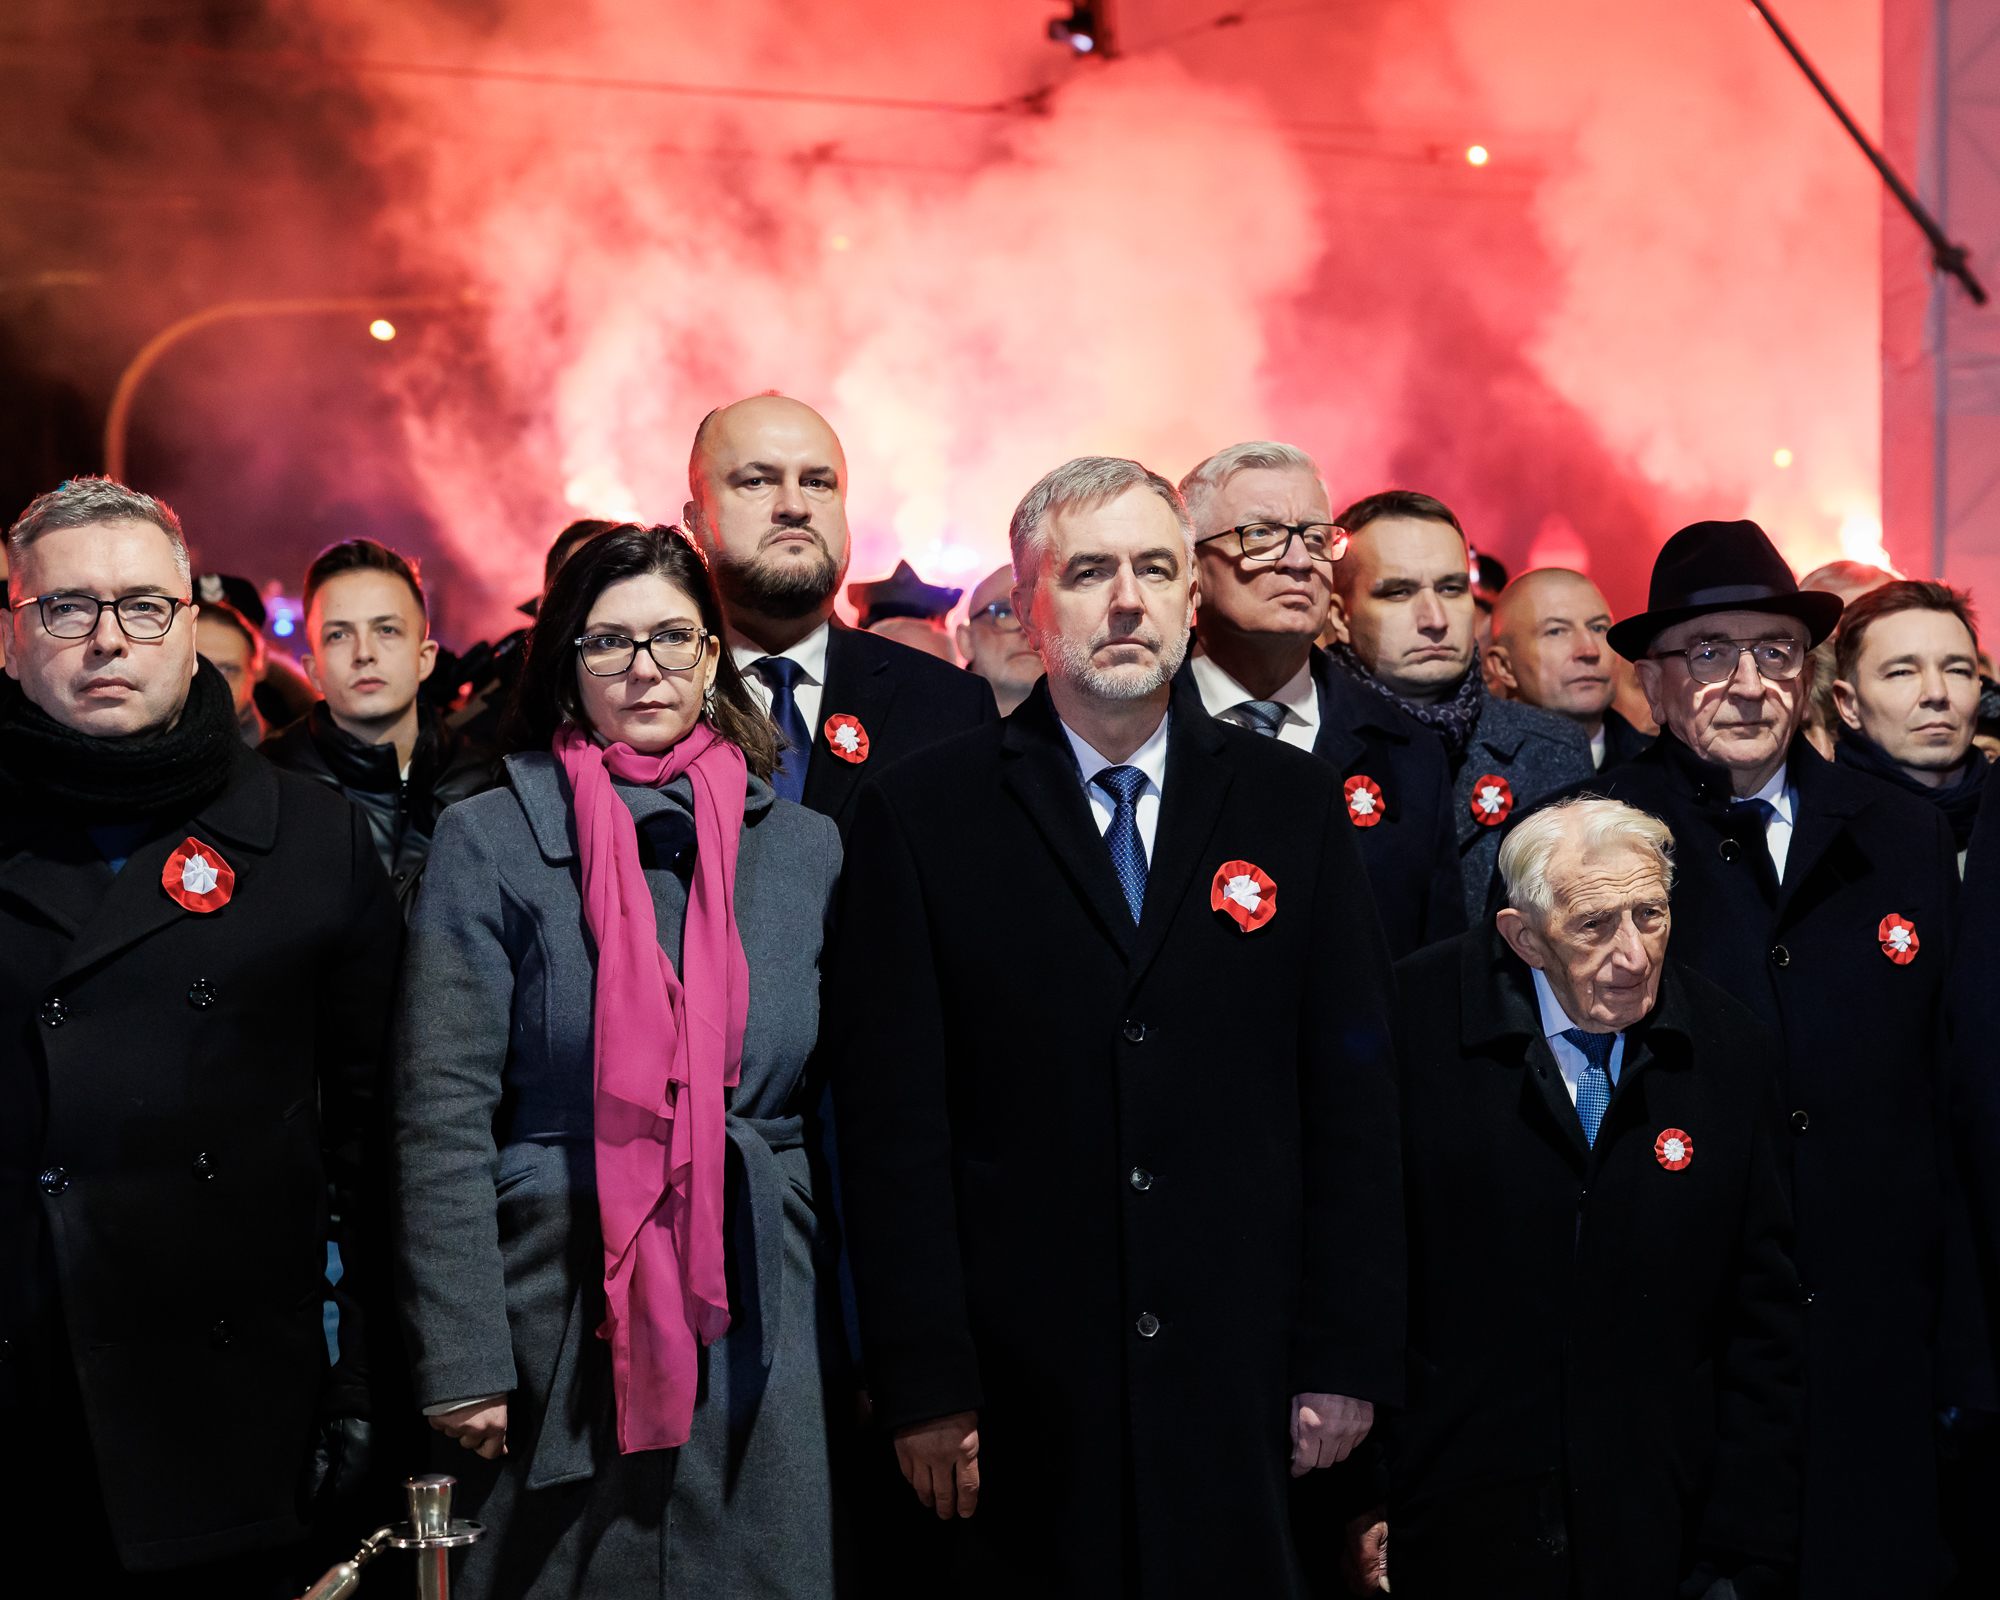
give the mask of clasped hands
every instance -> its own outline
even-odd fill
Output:
[[[970,1517],[976,1511],[980,1489],[978,1413],[969,1411],[904,1427],[894,1434],[898,1465],[922,1504],[943,1519]],[[1345,1459],[1369,1433],[1375,1416],[1372,1402],[1341,1395],[1308,1393],[1294,1396],[1290,1407],[1291,1473],[1295,1478]]]

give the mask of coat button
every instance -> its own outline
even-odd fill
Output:
[[[209,1153],[204,1151],[198,1154],[191,1167],[191,1176],[198,1181],[211,1181],[216,1176],[217,1167]]]
[[[1770,958],[1774,965],[1782,969],[1789,966],[1790,958],[1787,948],[1783,944],[1773,945],[1770,951]]]
[[[69,1186],[69,1176],[62,1166],[52,1166],[47,1168],[40,1174],[39,1183],[45,1193],[54,1196],[62,1194]]]
[[[1136,1321],[1135,1328],[1140,1337],[1149,1339],[1155,1336],[1160,1328],[1160,1320],[1153,1314],[1149,1312],[1140,1315]]]
[[[1795,1134],[1803,1134],[1809,1129],[1810,1119],[1808,1112],[1802,1109],[1793,1112],[1790,1119]]]
[[[188,991],[188,1002],[197,1009],[206,1009],[215,1004],[218,997],[213,985],[205,978],[197,978]]]
[[[62,1027],[69,1018],[68,1010],[62,999],[50,998],[40,1009],[40,1020],[46,1026],[52,1029]]]
[[[1136,1044],[1141,1042],[1145,1039],[1147,1031],[1146,1027],[1143,1023],[1133,1020],[1128,1020],[1124,1025],[1122,1030],[1123,1036],[1127,1041]]]
[[[227,1347],[231,1340],[231,1331],[229,1323],[225,1320],[218,1320],[210,1330],[210,1344],[213,1349],[220,1350]]]
[[[1129,1176],[1129,1181],[1132,1188],[1137,1191],[1143,1192],[1149,1190],[1153,1182],[1153,1175],[1145,1169],[1140,1167],[1134,1167]]]
[[[1741,854],[1741,847],[1740,842],[1733,838],[1723,838],[1718,847],[1720,857],[1726,863],[1733,863],[1738,860]]]
[[[1808,1307],[1813,1306],[1815,1299],[1815,1294],[1802,1286],[1800,1292],[1800,1305]]]

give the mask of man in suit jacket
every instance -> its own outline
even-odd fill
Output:
[[[1492,639],[1485,650],[1483,664],[1488,688],[1494,695],[1569,717],[1583,729],[1590,742],[1593,765],[1601,771],[1641,752],[1652,741],[1614,709],[1619,661],[1605,640],[1614,617],[1597,586],[1581,572],[1551,567],[1526,572],[1509,584],[1495,605]]]
[[[846,833],[862,777],[940,739],[998,718],[993,696],[983,682],[936,657],[837,621],[832,610],[849,557],[845,507],[847,469],[840,441],[812,408],[782,396],[761,394],[712,411],[699,427],[691,455],[685,526],[712,560],[729,620],[728,648],[792,748],[774,782],[779,794],[827,815]]]
[[[1349,506],[1336,520],[1351,535],[1347,556],[1335,566],[1329,656],[1355,682],[1399,708],[1440,737],[1453,773],[1453,818],[1467,920],[1477,924],[1483,913],[1501,826],[1513,812],[1594,772],[1588,739],[1580,727],[1564,715],[1489,696],[1479,667],[1468,543],[1453,511],[1429,495],[1392,489]]]
[[[875,1405],[923,1502],[954,1522],[955,1586],[969,1595],[1294,1596],[1303,1581],[1288,1530],[1288,1479],[1344,1457],[1401,1391],[1403,1260],[1387,960],[1337,778],[1323,763],[1209,717],[1194,694],[1172,687],[1193,612],[1191,539],[1174,487],[1133,462],[1086,457],[1045,477],[1012,519],[1016,611],[1041,649],[1049,675],[1012,718],[914,757],[864,786],[849,842],[850,895],[827,977],[827,1049],[844,1136],[851,1241]]]
[[[1465,914],[1452,816],[1451,777],[1441,744],[1395,706],[1341,674],[1312,642],[1327,622],[1335,568],[1345,552],[1346,535],[1333,524],[1325,487],[1312,457],[1288,444],[1256,440],[1219,452],[1189,472],[1180,486],[1195,528],[1200,599],[1194,645],[1182,670],[1212,715],[1318,755],[1342,774],[1343,793],[1393,958],[1463,930]]]
[[[1798,1265],[1807,1298],[1809,1410],[1800,1584],[1805,1599],[1934,1595],[1938,1585],[1933,1399],[1951,1399],[1964,1374],[1938,1368],[1936,1323],[1950,1173],[1943,1130],[1943,1002],[1952,953],[1956,865],[1950,830],[1938,810],[1877,780],[1822,760],[1799,735],[1812,688],[1808,651],[1832,630],[1842,607],[1836,595],[1799,590],[1782,558],[1754,522],[1701,522],[1678,532],[1659,553],[1647,611],[1612,628],[1609,643],[1634,663],[1663,732],[1650,751],[1587,785],[1662,818],[1678,840],[1675,915],[1679,957],[1762,1017],[1782,1046],[1780,1081],[1792,1130]]]
[[[1499,853],[1508,904],[1490,925],[1399,964],[1401,1105],[1412,1286],[1407,1405],[1386,1429],[1388,1572],[1397,1599],[1478,1595],[1483,1600],[1675,1600],[1727,1579],[1737,1600],[1776,1600],[1794,1562],[1798,1517],[1804,1317],[1794,1268],[1773,1040],[1755,1016],[1721,989],[1667,957],[1672,837],[1658,820],[1616,801],[1579,799],[1537,812],[1509,834]]]

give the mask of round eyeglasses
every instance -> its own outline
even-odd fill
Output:
[[[642,640],[614,634],[588,635],[573,640],[585,670],[594,676],[620,676],[631,669],[639,649],[644,648],[656,666],[666,672],[688,671],[701,660],[709,633],[704,629],[670,628]]]
[[[1247,565],[1274,565],[1282,560],[1294,539],[1300,540],[1310,561],[1330,566],[1344,557],[1351,537],[1346,529],[1332,523],[1311,523],[1290,525],[1274,522],[1254,522],[1215,533],[1195,542],[1199,545],[1234,536],[1243,562]]]
[[[53,637],[72,640],[87,638],[96,633],[103,610],[111,609],[123,634],[135,641],[153,641],[164,637],[171,629],[179,610],[193,605],[193,601],[155,594],[135,594],[107,602],[86,594],[58,593],[35,597],[13,604],[10,609],[17,612],[31,606],[37,606],[43,627]]]
[[[1701,641],[1680,651],[1649,652],[1650,660],[1684,659],[1691,678],[1706,685],[1724,682],[1735,676],[1742,653],[1749,653],[1762,680],[1787,681],[1798,678],[1807,657],[1807,646],[1793,638],[1777,638],[1746,641],[1722,639]]]

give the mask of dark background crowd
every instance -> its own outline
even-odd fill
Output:
[[[703,420],[679,528],[582,521],[558,531],[524,629],[454,656],[438,644],[418,566],[371,538],[329,545],[305,571],[297,659],[275,648],[254,585],[195,569],[172,511],[107,479],[67,480],[13,524],[0,719],[0,1365],[8,1533],[77,1551],[79,1593],[293,1595],[391,1511],[401,1477],[442,1465],[488,1530],[458,1571],[472,1594],[1325,1594],[1764,1597],[1984,1594],[2000,1586],[2000,1408],[1992,1295],[2000,1259],[2000,1029],[1989,957],[2000,934],[2000,696],[1970,595],[1844,562],[1797,579],[1754,523],[1697,522],[1661,549],[1646,611],[1619,619],[1583,572],[1504,573],[1440,499],[1392,488],[1336,509],[1310,456],[1270,440],[1230,446],[1172,485],[1133,462],[1087,457],[1049,473],[1014,514],[1011,561],[963,596],[908,569],[849,584],[841,442],[808,406],[766,394]]]

